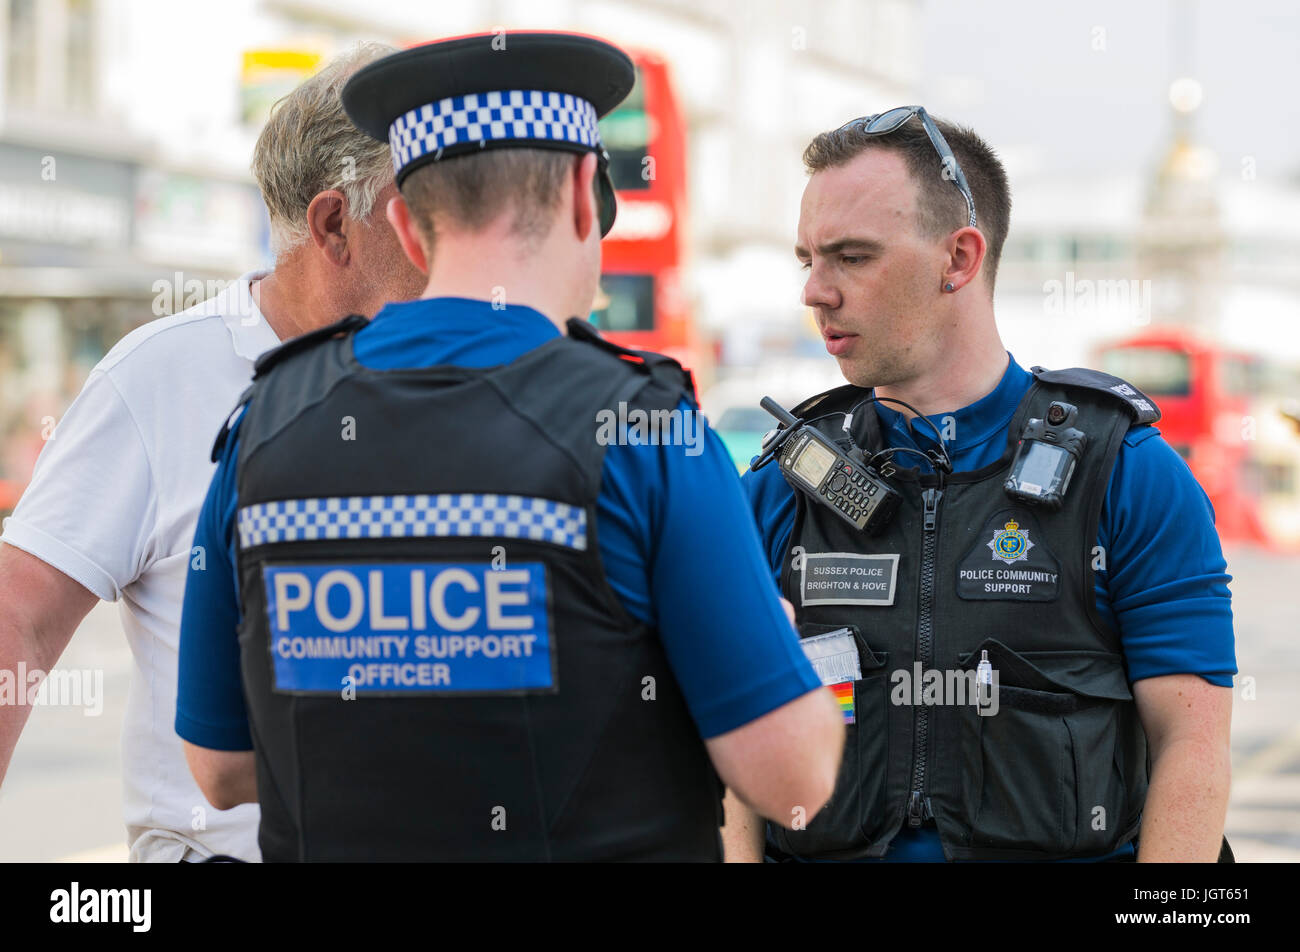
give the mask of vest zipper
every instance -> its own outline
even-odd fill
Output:
[[[923,674],[931,667],[933,648],[933,608],[937,538],[937,511],[942,492],[935,487],[923,491],[924,519],[917,636],[917,658]],[[927,760],[929,710],[926,705],[920,704],[916,707],[914,742],[915,755],[912,777],[912,787],[907,810],[908,827],[918,827],[926,820],[933,818],[929,798],[924,795]]]

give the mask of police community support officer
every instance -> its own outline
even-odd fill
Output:
[[[190,574],[184,607],[177,724],[197,779],[215,805],[261,801],[260,843],[265,860],[406,859],[720,859],[721,778],[759,812],[789,825],[814,814],[832,790],[844,734],[839,713],[807,662],[776,594],[733,466],[696,411],[688,376],[673,361],[608,345],[584,321],[565,318],[588,313],[599,279],[600,239],[614,221],[614,197],[596,121],[626,96],[635,78],[630,59],[605,41],[567,34],[513,34],[453,39],[404,51],[361,70],[344,90],[344,106],[361,129],[390,141],[401,195],[388,214],[407,255],[430,276],[425,297],[297,339],[262,359],[239,420],[218,442],[219,466],[201,516],[195,544],[231,553]],[[608,425],[642,411],[676,419],[675,446]]]
[[[819,817],[802,832],[770,828],[769,851],[777,857],[908,860],[1132,858],[1138,836],[1140,860],[1214,860],[1219,854],[1228,794],[1230,691],[1235,665],[1228,575],[1207,497],[1153,426],[1159,411],[1134,386],[1092,370],[1024,371],[1003,347],[995,325],[992,300],[997,261],[1009,225],[1010,197],[1005,172],[993,152],[971,130],[933,121],[916,107],[903,107],[816,137],[803,155],[811,177],[802,199],[796,254],[808,273],[803,297],[850,385],[808,399],[794,413],[846,447],[846,428],[866,454],[896,446],[892,483],[902,507],[879,535],[868,535],[787,483],[776,465],[746,475],[745,481],[778,582],[795,607],[804,638],[848,626],[856,636],[860,675],[840,688],[852,724],[836,792]],[[1004,490],[1021,438],[1062,417],[1053,402],[1078,408],[1068,425],[1087,437],[1058,511],[1039,501],[1029,470],[1019,470],[1021,498]],[[999,687],[983,715],[957,687],[986,653]],[[899,404],[861,402],[871,395],[908,402],[933,422],[907,421]],[[944,460],[937,434],[955,471],[941,482],[933,464]],[[1054,447],[1040,439],[1035,451],[1055,460]],[[753,838],[735,847],[756,854],[762,844]]]

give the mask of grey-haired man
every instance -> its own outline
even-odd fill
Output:
[[[178,631],[187,568],[209,554],[190,551],[196,520],[211,473],[210,449],[213,436],[251,377],[253,360],[279,342],[354,312],[371,316],[389,301],[411,299],[423,289],[424,277],[406,260],[384,216],[395,190],[388,148],[356,130],[343,112],[338,94],[349,75],[392,49],[368,43],[333,61],[278,104],[257,142],[252,167],[270,214],[275,269],[243,275],[220,294],[195,308],[151,322],[130,333],[97,365],[39,458],[33,479],[0,538],[0,670],[50,670],[97,599],[121,601],[123,623],[135,661],[123,735],[124,810],[132,861],[198,860],[217,852],[256,861],[258,812],[255,804],[219,811],[207,802],[189,774],[174,728]],[[0,705],[0,780],[4,774],[31,706]]]

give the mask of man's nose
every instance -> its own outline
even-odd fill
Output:
[[[804,286],[802,297],[802,303],[806,306],[816,308],[837,309],[840,305],[841,301],[839,293],[833,285],[825,280],[823,275],[815,263],[808,273],[808,278]]]

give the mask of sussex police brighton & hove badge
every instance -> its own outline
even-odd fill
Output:
[[[1020,530],[1019,523],[1012,519],[1006,522],[1003,529],[995,530],[992,539],[986,544],[992,550],[992,560],[1000,560],[1009,565],[1027,559],[1029,551],[1035,544],[1029,540],[1027,532]]]

